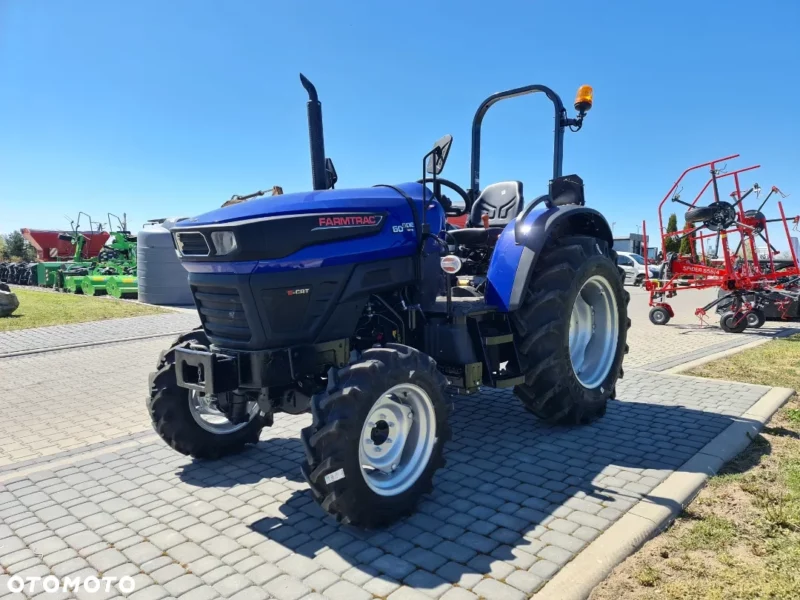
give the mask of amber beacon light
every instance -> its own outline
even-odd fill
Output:
[[[579,113],[584,114],[588,112],[592,108],[593,102],[593,88],[588,85],[581,85],[578,90],[575,99],[574,107]]]

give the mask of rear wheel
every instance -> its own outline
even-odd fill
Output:
[[[723,314],[720,319],[720,326],[723,331],[730,333],[742,333],[748,326],[748,320],[746,316],[740,312],[728,311]]]
[[[622,278],[616,264],[616,256],[605,241],[587,236],[566,236],[548,242],[539,259],[531,278],[522,307],[511,318],[526,382],[515,387],[515,393],[527,409],[541,419],[558,424],[585,424],[605,413],[607,400],[614,397],[616,381],[623,375],[622,364],[627,348],[626,339],[630,321],[627,315],[628,292],[624,290]]]
[[[766,321],[766,317],[764,311],[757,308],[755,308],[749,312],[746,317],[747,319],[747,327],[752,328],[759,328],[763,326]]]
[[[653,307],[650,311],[649,318],[652,324],[659,325],[666,325],[670,321],[671,317],[670,313],[666,309],[662,307]]]
[[[187,348],[196,345],[207,346],[208,340],[200,328],[178,337],[173,345],[161,354],[155,372],[150,375],[150,393],[147,403],[154,429],[165,442],[178,452],[198,458],[214,459],[241,451],[248,444],[257,444],[262,427],[271,424],[271,417],[262,415],[256,403],[252,403],[247,410],[247,420],[241,423],[232,423],[205,395],[178,386],[175,365],[175,349],[179,347]]]
[[[444,393],[446,382],[431,358],[415,349],[397,344],[390,344],[383,348],[374,348],[363,352],[361,360],[342,369],[336,375],[332,387],[312,400],[313,423],[301,433],[308,461],[302,469],[316,499],[325,510],[341,522],[369,528],[383,526],[412,513],[420,497],[432,489],[432,479],[436,470],[444,465],[443,448],[451,433],[447,421],[449,410]]]

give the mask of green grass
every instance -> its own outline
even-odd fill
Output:
[[[719,551],[727,547],[735,537],[736,533],[734,524],[729,520],[711,514],[704,518],[702,517],[692,523],[686,535],[681,538],[680,543],[681,547],[688,550],[696,550],[703,549]]]
[[[774,340],[750,350],[695,368],[685,374],[702,377],[748,383],[791,388],[796,390],[800,390],[800,334],[786,338]],[[800,410],[792,409],[787,417],[795,422],[800,422]]]
[[[745,450],[722,469],[666,532],[651,541],[617,568],[591,595],[591,600],[655,600],[800,599],[800,398],[795,394]],[[758,347],[694,369],[690,375],[800,390],[800,334],[789,338],[771,341]]]
[[[635,575],[637,582],[644,587],[653,587],[661,580],[661,576],[660,572],[650,565],[644,565]]]
[[[156,314],[168,312],[163,309],[105,297],[91,297],[13,288],[20,302],[20,306],[13,315],[0,319],[0,332],[47,326]]]

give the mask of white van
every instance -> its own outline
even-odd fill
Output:
[[[617,265],[625,271],[625,284],[631,284],[635,286],[641,286],[645,278],[645,262],[642,256],[634,253],[624,252],[617,252]]]

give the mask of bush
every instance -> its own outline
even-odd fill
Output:
[[[32,262],[36,260],[37,256],[36,252],[32,245],[27,241],[19,231],[15,231],[9,234],[1,236],[2,240],[0,244],[0,254],[4,260],[16,260],[26,262]]]
[[[681,240],[679,250],[680,254],[685,255],[696,255],[696,249],[695,238],[694,233],[690,235],[686,236]],[[691,229],[693,224],[686,222],[684,229]]]
[[[667,238],[665,244],[665,248],[666,252],[673,252],[677,253],[680,249],[680,242],[676,239],[671,238]],[[667,234],[677,232],[677,217],[675,213],[672,213],[669,217],[668,221],[667,230],[666,229]]]

